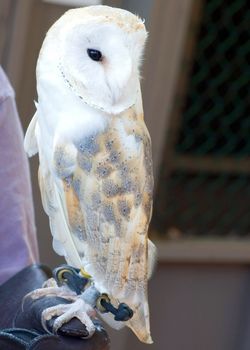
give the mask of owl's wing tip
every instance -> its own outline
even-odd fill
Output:
[[[142,337],[139,337],[139,340],[144,343],[149,344],[153,344],[153,342],[152,338],[150,334],[146,334]]]
[[[36,138],[35,134],[35,130],[37,121],[37,114],[35,113],[29,125],[24,138],[24,149],[25,151],[28,155],[28,157],[32,157],[34,155],[38,152],[38,147]]]

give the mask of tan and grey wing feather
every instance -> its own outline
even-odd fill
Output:
[[[61,143],[55,146],[54,155],[54,171],[40,175],[40,185],[45,209],[50,218],[51,231],[61,254],[64,254],[68,263],[78,267],[83,266],[93,277],[97,286],[101,292],[106,292],[114,299],[114,303],[125,302],[133,308],[135,313],[131,321],[126,322],[142,341],[150,342],[149,327],[149,315],[147,299],[148,261],[148,243],[147,232],[152,210],[152,191],[153,187],[151,149],[149,136],[143,121],[130,124],[123,130],[118,126],[114,124],[107,133],[97,134],[69,145]]]

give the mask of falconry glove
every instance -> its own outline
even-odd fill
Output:
[[[25,350],[56,349],[65,350],[76,349],[87,350],[109,350],[109,341],[107,333],[102,327],[98,320],[93,320],[96,329],[94,334],[90,339],[86,339],[88,335],[86,331],[86,327],[78,319],[74,318],[59,329],[56,335],[52,333],[54,318],[48,321],[45,328],[41,321],[41,315],[44,309],[55,306],[59,304],[66,304],[70,301],[57,297],[49,297],[32,300],[31,298],[24,298],[26,294],[39,287],[52,275],[50,270],[45,266],[34,265],[21,271],[1,286],[0,287],[1,310],[0,329],[0,349],[10,350]]]

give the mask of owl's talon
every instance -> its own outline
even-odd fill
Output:
[[[83,324],[86,329],[84,331],[84,335],[81,336],[87,339],[91,337],[95,331],[95,327],[90,317],[95,317],[95,313],[92,308],[87,304],[79,297],[74,303],[70,304],[61,304],[45,309],[42,314],[42,324],[45,330],[48,330],[47,323],[49,321],[53,318],[56,317],[53,323],[52,329],[54,334],[60,333],[60,328],[63,327],[67,323],[74,318],[76,318]]]

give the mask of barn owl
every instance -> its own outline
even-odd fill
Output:
[[[125,322],[116,321],[103,314],[103,318],[113,327],[118,329],[127,324],[142,342],[151,343],[147,289],[147,282],[152,273],[155,257],[155,247],[146,234],[151,217],[153,184],[150,136],[144,123],[139,76],[140,63],[147,34],[142,20],[128,11],[106,6],[92,6],[84,8],[69,10],[50,28],[43,43],[37,63],[37,83],[38,101],[36,105],[36,112],[28,128],[25,138],[25,149],[29,156],[39,153],[39,182],[43,206],[49,218],[54,250],[65,258],[68,264],[77,268],[83,268],[90,276],[97,291],[108,294],[114,305],[125,302],[133,311],[133,317]],[[75,308],[80,309],[90,331],[92,327],[88,305],[83,305],[77,300],[72,307],[72,314],[76,315]]]

